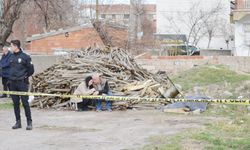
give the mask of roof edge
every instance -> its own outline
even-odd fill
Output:
[[[37,34],[32,35],[31,37],[27,37],[26,40],[26,42],[37,40],[42,39],[48,37],[55,36],[61,34],[65,34],[67,32],[72,32],[80,30],[86,28],[94,28],[92,24],[90,23],[86,24],[84,24],[79,26],[71,27],[64,29],[60,29],[56,31],[52,31],[47,33]]]

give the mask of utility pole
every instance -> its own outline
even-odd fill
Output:
[[[96,0],[96,21],[99,21],[99,0]]]

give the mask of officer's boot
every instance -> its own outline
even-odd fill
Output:
[[[6,98],[7,96],[8,95],[4,94],[0,96],[0,98]]]
[[[21,128],[21,120],[18,120],[17,122],[16,120],[16,124],[11,128],[13,129],[17,129]]]
[[[32,125],[32,121],[27,121],[27,125],[26,130],[32,130],[33,129]]]

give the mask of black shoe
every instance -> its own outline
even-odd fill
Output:
[[[27,125],[26,130],[32,130],[33,129],[32,122],[33,121],[27,121]]]
[[[22,127],[21,125],[21,121],[19,120],[20,121],[16,121],[16,124],[11,128],[14,129],[18,129]]]
[[[8,96],[4,94],[5,95],[1,95],[0,98],[6,98]]]

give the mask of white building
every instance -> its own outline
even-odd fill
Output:
[[[201,48],[208,48],[209,38],[207,31],[212,31],[212,36],[209,48],[212,49],[231,49],[232,47],[233,39],[230,34],[231,30],[230,21],[230,0],[156,0],[157,8],[157,34],[165,34],[178,35],[185,34],[189,40],[189,44],[196,45]],[[196,24],[195,22],[200,25],[196,25],[192,31],[192,25]],[[218,10],[216,13],[211,10]],[[202,22],[205,22],[202,20],[206,20],[206,24]],[[189,36],[190,32],[191,33],[190,37]]]
[[[127,25],[129,24],[130,14],[130,5],[128,4],[106,4],[104,5],[99,5],[99,19],[118,23]],[[84,22],[87,19],[94,19],[96,16],[96,5],[83,5],[85,4],[81,5],[79,9],[80,19],[83,19]],[[149,21],[154,22],[155,22],[156,18],[156,5],[154,4],[143,4],[142,7],[142,11]]]
[[[237,56],[250,56],[250,0],[235,0],[234,3],[235,4],[235,8],[232,12],[232,21],[234,22],[235,26],[235,48],[234,55]]]

